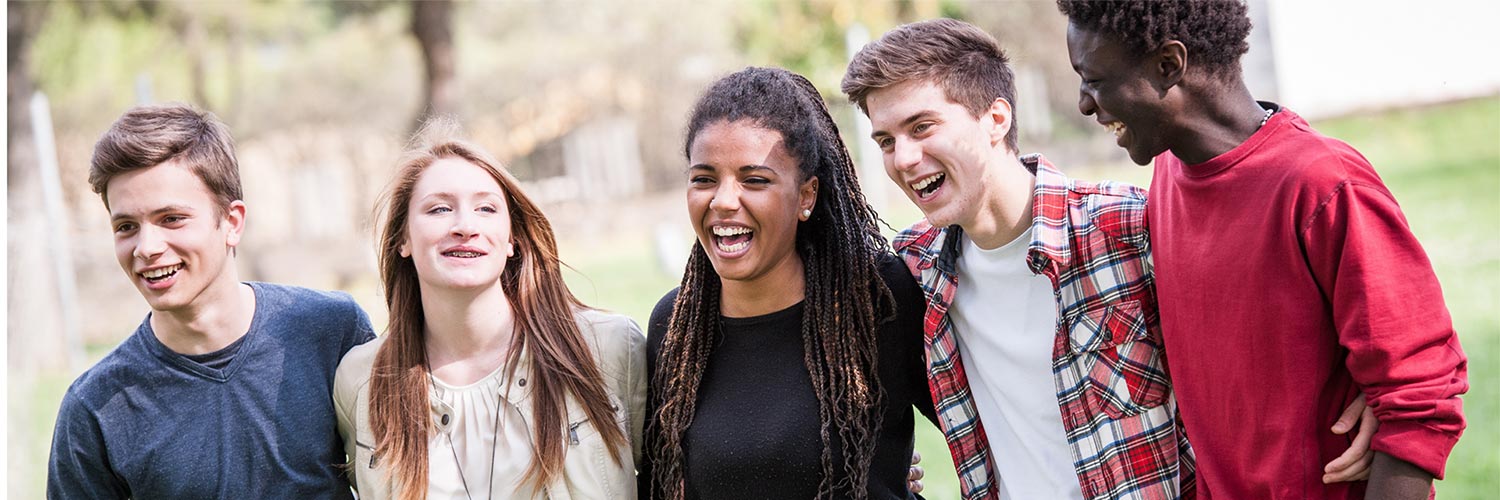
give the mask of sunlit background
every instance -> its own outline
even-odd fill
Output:
[[[1075,177],[1150,183],[1150,169],[1132,167],[1105,131],[1077,113],[1077,80],[1066,62],[1065,21],[1051,1],[752,1],[370,2],[101,0],[8,3],[9,387],[9,497],[41,498],[53,420],[63,392],[75,377],[134,331],[148,308],[116,265],[104,207],[85,181],[93,143],[115,118],[135,104],[181,100],[215,112],[235,132],[250,222],[237,258],[243,278],[349,291],[382,329],[386,316],[375,271],[372,214],[403,146],[429,113],[453,113],[472,139],[500,157],[543,205],[557,230],[572,289],[588,303],[645,321],[656,300],[677,283],[692,237],[683,205],[683,126],[692,101],[713,79],[748,65],[778,65],[805,75],[821,89],[860,165],[866,193],[892,228],[905,227],[921,216],[886,180],[862,119],[837,90],[850,53],[897,24],[942,16],[965,19],[993,33],[1009,53],[1018,77],[1017,109],[1023,152],[1039,151]],[[1490,498],[1487,484],[1500,475],[1500,394],[1500,318],[1500,200],[1500,67],[1495,58],[1500,5],[1482,0],[1315,2],[1252,0],[1252,51],[1243,62],[1256,97],[1284,103],[1364,153],[1390,185],[1434,262],[1470,362],[1472,391],[1465,397],[1469,426],[1439,487],[1442,498]],[[919,422],[929,498],[957,499],[956,481],[939,433]]]

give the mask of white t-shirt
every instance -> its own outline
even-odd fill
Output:
[[[1063,426],[1052,371],[1052,350],[1056,332],[1057,310],[1053,287],[1048,277],[1031,273],[1027,265],[1027,254],[1032,235],[1029,229],[1013,241],[995,250],[983,250],[965,236],[957,269],[958,287],[948,312],[953,325],[972,395],[988,438],[1001,499],[1082,499],[1081,491]]]

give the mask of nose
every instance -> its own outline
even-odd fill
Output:
[[[897,139],[892,147],[892,151],[890,156],[891,166],[898,171],[906,172],[911,170],[921,163],[922,151],[920,146],[913,141],[901,139]]]
[[[469,210],[456,210],[451,229],[451,233],[455,236],[467,239],[477,234],[476,215]]]
[[[1097,105],[1092,96],[1084,89],[1080,88],[1079,101],[1078,105],[1080,113],[1086,116],[1090,116],[1095,114],[1097,110]]]
[[[159,229],[149,225],[143,224],[136,233],[136,240],[133,255],[137,259],[148,262],[161,255],[165,252],[167,247],[164,236]]]
[[[715,192],[709,206],[710,210],[718,212],[732,212],[738,210],[740,206],[739,198],[740,190],[736,182],[721,182],[719,187]]]

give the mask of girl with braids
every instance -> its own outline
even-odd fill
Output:
[[[455,140],[416,150],[398,169],[384,223],[378,260],[391,317],[387,334],[349,352],[338,367],[333,395],[353,479],[361,498],[614,498],[634,495],[634,471],[645,401],[644,338],[630,319],[589,309],[572,295],[562,280],[552,228],[543,214],[493,158],[475,147]]]
[[[933,418],[921,354],[922,294],[877,229],[877,218],[860,193],[848,152],[818,92],[805,78],[781,69],[749,68],[717,81],[698,102],[691,117],[686,143],[688,209],[697,237],[681,286],[661,299],[651,317],[647,350],[652,382],[647,461],[638,475],[642,496],[671,499],[698,498],[908,498],[907,463],[912,454],[913,405]]]

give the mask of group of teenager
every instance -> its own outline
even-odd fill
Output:
[[[1152,189],[1072,180],[1039,154],[1020,154],[1013,75],[995,38],[964,22],[941,19],[899,26],[857,53],[841,89],[870,120],[888,176],[926,216],[889,243],[859,188],[850,154],[818,90],[806,78],[779,68],[748,68],[714,82],[692,108],[684,143],[687,213],[696,237],[680,286],[660,299],[643,334],[632,320],[581,304],[563,282],[552,225],[498,160],[451,134],[430,134],[401,161],[384,202],[377,259],[390,321],[378,338],[363,310],[346,294],[240,280],[234,257],[248,220],[230,133],[210,115],[182,105],[136,107],[115,122],[96,145],[89,180],[110,214],[118,262],[152,309],[135,333],[70,386],[58,417],[48,472],[48,498],[350,498],[454,498],[916,498],[912,410],[938,425],[950,449],[964,499],[1427,498],[1465,424],[1458,395],[1467,390],[1466,362],[1427,257],[1373,167],[1349,145],[1320,135],[1291,110],[1250,96],[1238,65],[1251,24],[1241,2],[1060,0],[1072,65],[1080,77],[1079,111],[1098,120],[1139,165],[1155,162]]]

